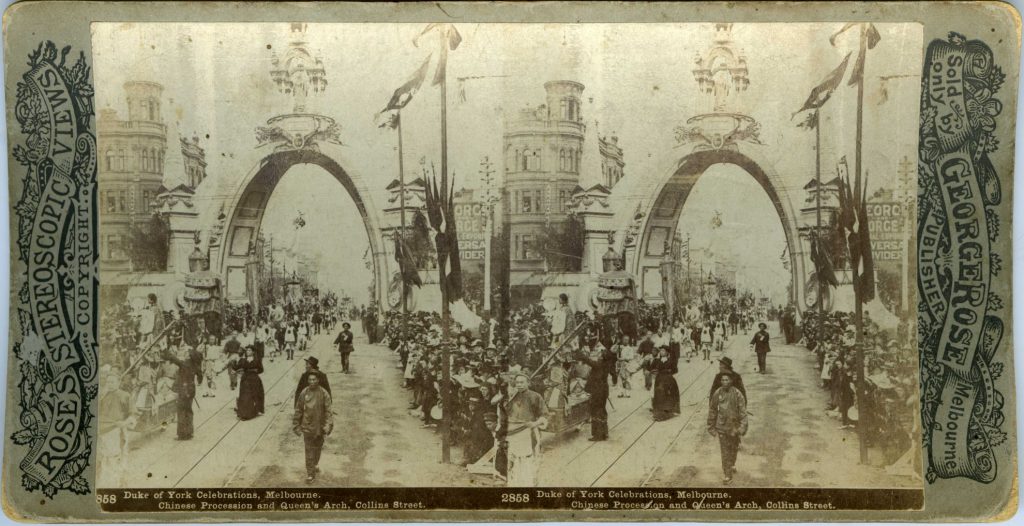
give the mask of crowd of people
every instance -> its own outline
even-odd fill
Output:
[[[382,340],[395,354],[396,364],[402,371],[403,387],[409,391],[409,411],[411,416],[421,419],[423,427],[438,428],[446,411],[451,413],[451,443],[462,450],[463,463],[472,465],[492,449],[498,420],[497,397],[506,388],[502,372],[508,370],[507,347],[503,341],[496,339],[493,320],[485,319],[480,327],[464,328],[456,322],[451,322],[448,338],[444,334],[440,316],[436,313],[418,312],[405,314],[393,311],[384,313],[381,324]],[[446,350],[450,357],[450,407],[444,407],[442,390],[444,379],[443,356]]]
[[[238,420],[254,419],[264,413],[263,364],[297,359],[317,334],[334,331],[343,314],[359,320],[368,338],[391,348],[409,399],[408,413],[425,427],[438,429],[448,413],[451,444],[460,450],[465,466],[487,461],[493,473],[506,477],[510,485],[535,485],[541,429],[555,432],[589,421],[592,441],[608,440],[608,397],[630,398],[640,389],[650,393],[651,419],[662,422],[680,414],[680,390],[675,378],[684,362],[719,362],[709,397],[708,430],[720,440],[725,484],[732,480],[740,437],[746,432],[746,390],[724,349],[731,338],[742,338],[757,356],[757,373],[767,374],[771,337],[763,320],[776,319],[784,340],[797,340],[816,354],[821,385],[830,395],[827,410],[846,429],[858,424],[850,412],[858,402],[853,381],[858,367],[852,316],[839,312],[819,316],[811,310],[798,319],[795,311],[733,298],[669,308],[640,302],[634,315],[597,317],[591,311],[574,312],[563,293],[553,309],[534,304],[514,310],[502,321],[485,316],[477,327],[464,327],[452,320],[446,334],[437,312],[380,312],[374,306],[339,309],[334,303],[312,299],[268,305],[255,310],[246,305],[227,308],[218,323],[161,310],[152,294],[141,310],[119,305],[106,309],[101,330],[104,359],[101,432],[117,433],[123,449],[128,433],[156,427],[156,423],[176,420],[178,441],[193,438],[192,412],[196,397],[213,397],[237,390],[235,410]],[[329,412],[331,388],[315,357],[309,356],[296,395],[295,432],[305,438],[308,482],[316,478],[323,438],[334,425]],[[883,374],[870,383],[875,397],[913,397],[913,363],[881,357],[895,344],[867,316],[865,321],[868,373]],[[347,373],[354,340],[347,322],[333,341],[341,354],[343,373]],[[872,423],[880,438],[889,429],[907,429],[884,419],[910,419],[913,415],[891,410]],[[443,399],[445,373],[450,376],[447,405]],[[452,367],[445,371],[445,355]]]
[[[847,312],[827,312],[822,315],[811,310],[804,313],[800,325],[801,343],[816,355],[821,387],[829,392],[829,401],[825,409],[826,413],[838,419],[841,428],[851,429],[857,426],[865,426],[865,436],[870,444],[881,446],[889,460],[895,459],[909,444],[910,438],[904,431],[913,428],[916,394],[917,358],[910,340],[900,330],[882,329],[872,318],[869,312],[864,312],[861,343],[863,347],[865,395],[860,403],[857,396],[857,374],[860,369],[855,320],[852,314]],[[871,414],[871,420],[865,424],[850,416],[853,409],[859,414]]]
[[[110,434],[104,450],[108,457],[121,456],[131,446],[130,442],[162,428],[163,422],[176,422],[175,440],[191,440],[194,434],[193,411],[200,403],[196,398],[212,398],[228,394],[235,397],[234,412],[239,421],[252,419],[264,414],[264,389],[261,377],[266,362],[296,360],[296,354],[308,350],[310,339],[319,333],[332,331],[339,320],[338,310],[332,302],[309,297],[286,303],[275,303],[255,311],[247,306],[225,308],[217,323],[209,323],[209,315],[191,316],[181,310],[163,311],[155,294],[150,294],[141,308],[134,309],[127,303],[108,307],[102,318],[100,349],[105,355],[101,362],[101,429]]]

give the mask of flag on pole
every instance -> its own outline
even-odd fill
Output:
[[[461,35],[452,24],[442,23],[431,23],[413,40],[414,45],[418,47],[418,42],[420,38],[429,33],[436,30],[439,34],[440,40],[440,47],[437,64],[432,81],[432,85],[438,85],[445,79],[447,58],[448,51],[457,49],[461,43],[462,39]]]
[[[800,109],[793,113],[794,116],[804,111],[821,108],[829,99],[835,90],[841,83],[846,71],[852,51],[846,55],[841,63],[826,76],[824,80],[812,89],[808,97]]]
[[[396,233],[395,238],[394,256],[399,265],[401,275],[405,286],[410,286],[414,285],[418,287],[423,285],[415,265],[412,260],[411,253],[406,242],[401,235]]]
[[[848,172],[842,169],[845,165],[845,157],[841,165],[839,187],[839,196],[840,206],[838,223],[846,235],[851,267],[856,271],[857,280],[854,284],[857,298],[862,304],[871,301],[875,295],[875,290],[873,260],[867,211],[867,175],[863,183],[857,176],[851,188]]]
[[[397,128],[400,122],[400,113],[397,111],[393,111],[389,116],[387,120],[379,124],[377,128],[387,128],[392,130]]]
[[[880,34],[875,26],[870,23],[864,23],[852,22],[845,25],[838,31],[829,38],[830,43],[835,47],[837,37],[848,30],[855,27],[859,28],[861,32],[859,42],[858,55],[854,67],[847,85],[853,86],[863,81],[865,63],[866,59],[866,51],[872,49],[877,45],[881,38]]]
[[[863,82],[866,57],[867,50],[873,49],[881,39],[880,34],[875,26],[869,23],[848,23],[830,37],[829,41],[832,46],[836,46],[837,38],[843,33],[855,27],[860,29],[860,36],[857,55],[846,85],[853,86]],[[802,107],[793,114],[794,116],[804,111],[821,108],[829,99],[844,79],[853,51],[847,53],[841,63],[825,77],[821,83],[814,87]],[[813,129],[818,124],[816,115],[807,119],[801,126]]]
[[[442,174],[439,187],[436,172],[426,185],[425,206],[429,223],[435,234],[435,243],[441,286],[449,303],[454,303],[462,298],[462,285],[461,264],[453,202],[454,184],[449,185],[446,174]]]
[[[826,284],[834,287],[838,287],[838,281],[834,271],[832,263],[827,251],[818,243],[817,235],[811,236],[811,258],[815,268],[815,273],[820,284]]]
[[[412,99],[413,95],[420,89],[425,78],[432,58],[428,56],[423,63],[407,81],[395,90],[386,107],[378,113],[383,113],[404,108]]]

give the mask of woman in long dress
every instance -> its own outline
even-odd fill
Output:
[[[241,373],[240,389],[236,409],[237,416],[241,420],[249,420],[264,413],[264,390],[260,375],[263,371],[262,362],[256,358],[254,350],[250,347],[245,350],[244,357],[237,363],[236,367]]]
[[[680,414],[680,397],[678,385],[674,377],[677,371],[677,364],[675,360],[671,359],[669,350],[664,348],[659,351],[658,356],[649,366],[655,376],[654,391],[652,402],[654,420],[659,421],[666,420]]]

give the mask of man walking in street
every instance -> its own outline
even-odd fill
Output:
[[[315,357],[308,357],[304,359],[306,363],[305,371],[301,376],[298,383],[295,394],[295,403],[298,403],[299,397],[304,389],[309,385],[308,380],[311,375],[318,376],[318,384],[331,395],[331,389],[326,374],[319,370],[318,365],[318,359]]]
[[[320,376],[312,372],[306,374],[307,387],[302,390],[296,403],[293,424],[293,431],[304,439],[305,463],[307,475],[306,482],[311,484],[319,473],[318,465],[325,437],[331,433],[333,428],[333,416],[331,408],[332,402],[331,396],[319,383]]]
[[[735,464],[741,437],[746,433],[748,427],[745,396],[732,384],[732,376],[725,375],[721,377],[721,385],[712,395],[709,405],[708,428],[709,433],[719,438],[723,473],[723,484],[730,484],[735,473]]]
[[[337,346],[340,354],[343,373],[348,374],[350,373],[349,364],[349,356],[353,350],[353,335],[350,329],[351,325],[347,322],[342,324],[343,329],[338,335],[334,342]]]
[[[759,331],[754,336],[750,343],[754,351],[757,355],[758,369],[758,373],[766,373],[766,354],[771,351],[769,342],[770,338],[765,322],[758,323]]]
[[[530,487],[537,486],[537,473],[540,463],[540,429],[547,424],[545,404],[542,395],[529,389],[529,381],[527,375],[517,374],[509,388],[507,401],[503,407],[507,415],[508,469],[507,485],[511,487]]]
[[[719,370],[714,379],[709,395],[711,398],[722,384],[722,378],[728,375],[731,379],[731,383],[746,399],[746,392],[743,384],[741,375],[733,370],[732,365],[732,360],[728,357],[723,356],[718,360],[720,365]]]
[[[195,351],[184,345],[178,351],[176,356],[165,350],[162,356],[163,359],[177,365],[176,377],[173,386],[173,390],[177,396],[176,404],[177,412],[177,433],[176,440],[191,440],[193,436],[193,411],[192,406],[196,392],[196,383],[202,381],[202,357]]]
[[[609,377],[614,374],[614,370],[616,359],[615,355],[596,340],[591,340],[590,357],[581,352],[577,353],[577,358],[591,367],[585,386],[586,392],[590,394],[589,406],[590,410],[591,434],[590,441],[603,441],[608,439],[608,425],[607,402],[609,395]]]

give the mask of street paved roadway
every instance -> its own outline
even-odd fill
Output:
[[[175,442],[173,421],[161,432],[135,441],[121,487],[281,487],[305,485],[302,439],[291,432],[292,400],[307,355],[317,356],[334,392],[335,429],[325,444],[317,485],[339,487],[376,486],[489,486],[500,484],[489,476],[470,475],[458,464],[459,450],[453,447],[454,464],[440,464],[440,439],[435,429],[422,429],[420,420],[408,414],[409,391],[403,389],[394,353],[381,345],[369,345],[359,334],[351,361],[353,374],[341,374],[339,357],[333,346],[334,333],[315,336],[310,349],[289,362],[279,358],[265,363],[266,415],[242,423],[234,416],[235,393],[229,390],[226,374],[221,376],[215,398],[197,397],[200,406],[195,415],[195,439]],[[742,333],[729,339],[725,352],[742,375],[748,393],[749,429],[740,449],[734,486],[761,487],[917,487],[921,483],[909,471],[890,473],[882,468],[860,465],[856,431],[839,429],[839,420],[824,414],[828,393],[818,386],[814,355],[801,347],[782,344],[778,337],[773,338],[767,375],[756,374],[756,358],[749,346],[750,336]],[[642,372],[634,375],[631,398],[618,398],[619,387],[612,387],[609,441],[589,443],[589,426],[561,435],[544,434],[541,486],[628,486],[713,487],[722,485],[718,440],[706,432],[708,396],[720,354],[712,352],[712,361],[681,360],[677,380],[680,386],[682,415],[657,424],[650,416],[650,393],[644,389]]]
[[[714,487],[723,485],[718,439],[707,433],[707,412],[711,384],[718,369],[717,359],[724,354],[732,358],[735,371],[741,373],[748,397],[748,432],[741,443],[733,486],[764,487],[920,487],[920,482],[909,471],[894,475],[881,468],[860,465],[856,430],[840,430],[838,419],[825,415],[828,393],[820,387],[814,354],[799,346],[783,344],[775,324],[771,324],[772,349],[767,358],[768,374],[757,374],[756,357],[749,344],[753,333],[731,336],[722,353],[713,352],[710,361],[680,359],[677,377],[681,395],[681,415],[663,422],[654,422],[650,412],[652,393],[644,389],[642,372],[632,378],[631,398],[617,398],[618,388],[613,386],[609,413],[610,437],[608,441],[589,443],[589,425],[572,434],[547,439],[543,464],[549,466],[541,480],[542,486],[623,486]]]

